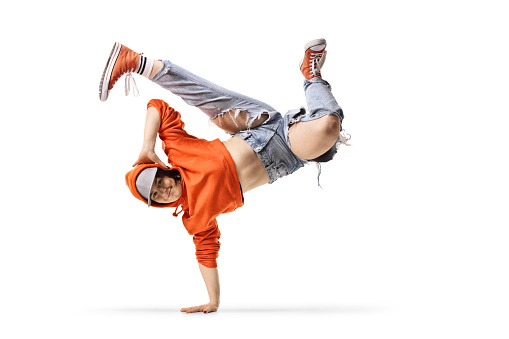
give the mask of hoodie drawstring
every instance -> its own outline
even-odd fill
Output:
[[[177,213],[178,207],[179,207],[178,205],[175,209],[175,210],[172,215],[175,217],[176,217],[181,213],[183,212],[183,208],[181,206],[181,210]]]

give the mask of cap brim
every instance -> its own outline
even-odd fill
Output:
[[[136,187],[138,191],[143,198],[147,200],[148,207],[151,207],[151,202],[150,195],[152,187],[158,168],[156,167],[150,167],[145,169],[139,173],[136,179]]]

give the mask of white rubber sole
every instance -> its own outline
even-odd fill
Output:
[[[305,44],[304,48],[304,52],[305,51],[310,48],[315,46],[324,44],[326,47],[326,40],[322,38],[321,39],[317,39],[310,41],[309,42]]]
[[[326,46],[327,44],[325,39],[321,38],[319,39],[312,40],[305,44],[304,49],[305,53],[309,48],[311,48],[315,46],[322,45],[322,44]],[[303,57],[299,65],[299,70],[300,68],[301,70],[304,59]],[[323,59],[323,61],[320,66],[323,66],[323,63],[325,60],[326,51],[325,51]]]
[[[111,77],[112,71],[114,67],[120,51],[122,44],[115,42],[109,57],[102,76],[99,89],[99,96],[101,101],[106,101],[108,97],[109,92],[108,87],[109,89],[109,84]]]

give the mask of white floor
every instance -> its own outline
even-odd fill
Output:
[[[509,77],[507,35],[509,29],[502,1],[466,2],[447,0],[421,3],[398,1],[359,1],[355,2],[263,1],[240,6],[234,1],[154,2],[149,4],[127,2],[74,5],[58,1],[11,4],[11,15],[0,22],[3,34],[0,118],[2,198],[0,236],[0,338],[230,338],[509,338],[509,270],[508,166],[507,162]],[[123,78],[115,85],[106,104],[97,100],[98,83],[114,40],[154,58],[167,58],[217,83],[271,104],[282,112],[305,105],[298,66],[305,41],[320,37],[328,38],[328,57],[322,73],[345,112],[344,128],[352,134],[351,147],[341,147],[336,159],[322,167],[321,189],[316,186],[316,169],[310,165],[289,177],[245,194],[245,206],[219,218],[222,245],[220,253],[221,307],[213,314],[181,314],[179,308],[207,302],[207,294],[195,260],[192,239],[170,211],[148,209],[131,197],[123,179],[141,148],[146,101],[161,97],[181,112],[189,133],[208,139],[227,138],[195,109],[141,77],[135,76],[141,97],[124,97]]]

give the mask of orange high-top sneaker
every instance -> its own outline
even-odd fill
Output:
[[[105,101],[107,100],[109,92],[121,76],[127,73],[129,76],[131,72],[142,73],[142,69],[138,70],[140,56],[141,54],[134,52],[125,46],[117,42],[114,45],[104,71],[101,79],[99,91],[100,100]]]
[[[321,77],[320,71],[325,61],[327,51],[325,51],[326,45],[326,39],[317,39],[309,42],[304,46],[305,53],[304,57],[300,65],[300,69],[302,73],[307,80],[310,80],[316,77]]]

